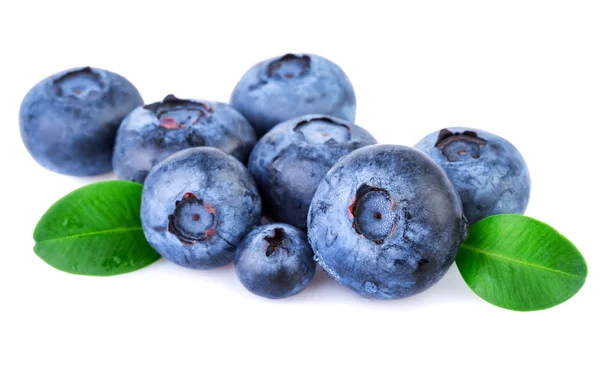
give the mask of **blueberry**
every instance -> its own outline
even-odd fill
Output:
[[[274,220],[288,223],[302,229],[306,229],[306,220],[310,203],[318,185],[331,167],[342,157],[359,148],[376,143],[375,139],[365,130],[344,120],[322,115],[309,115],[287,121],[275,127],[258,141],[249,159],[249,169],[263,194],[265,214]]]
[[[127,114],[136,107],[143,104],[143,100],[134,86],[124,78],[114,73],[96,68],[85,67],[68,70],[49,77],[36,84],[26,95],[21,105],[19,114],[21,136],[28,151],[39,164],[48,169],[63,174],[77,176],[89,176],[109,172],[112,168],[112,156],[116,133],[120,123]]]
[[[302,291],[311,280],[315,272],[316,265],[313,259],[314,255],[308,243],[305,233],[289,225],[280,223],[274,223],[259,227],[250,232],[238,246],[235,259],[235,267],[238,278],[248,290],[257,295],[273,299],[289,297]]]
[[[261,62],[252,67],[241,79],[233,91],[231,98],[231,105],[243,114],[254,127],[260,137],[277,124],[295,117],[316,113],[321,113],[341,118],[351,122],[355,120],[356,102],[353,87],[344,72],[334,63],[322,57],[315,55],[301,55],[288,54]]]
[[[421,151],[403,146],[375,145],[362,148],[353,152],[334,165],[320,184],[311,204],[308,221],[308,237],[319,263],[327,273],[339,282],[370,298],[391,299],[410,296],[429,288],[443,276],[454,261],[460,243],[466,235],[466,221],[463,216],[460,201],[445,173],[434,161]]]
[[[524,213],[529,200],[531,183],[527,166],[519,151],[508,141],[496,135],[478,130],[466,128],[450,128],[428,135],[415,146],[426,153],[431,157],[443,168],[453,184],[462,201],[464,213],[470,224],[474,223],[488,216],[506,213]]]
[[[250,152],[256,142],[256,136],[253,129],[244,117],[227,104],[204,101],[178,99],[170,94],[162,101],[137,108],[125,118],[118,131],[113,160],[114,170],[118,178],[142,183],[151,168],[156,164],[175,152],[191,147],[206,146],[218,148],[245,163]]]
[[[147,240],[156,251],[169,260],[185,267],[205,269],[226,265],[234,259],[236,246],[251,229],[261,221],[261,200],[257,189],[250,175],[241,162],[220,150],[209,147],[197,147],[180,151],[170,156],[150,170],[143,189],[141,211],[142,226]]]

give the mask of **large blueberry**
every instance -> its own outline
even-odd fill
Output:
[[[229,105],[215,102],[179,99],[170,94],[162,101],[137,108],[125,118],[118,131],[113,160],[113,165],[117,178],[143,183],[151,167],[175,152],[191,147],[204,146],[214,147],[232,155],[244,163],[257,140],[255,132],[245,118]]]
[[[345,157],[332,168],[320,185],[311,204],[308,222],[308,234],[310,243],[323,269],[337,281],[352,288],[364,296],[372,298],[389,299],[411,296],[424,290],[436,283],[446,272],[455,259],[460,243],[466,234],[466,221],[463,216],[460,201],[445,173],[434,161],[421,151],[404,146],[374,145],[357,150]]]
[[[301,55],[287,54],[283,56],[274,58],[258,63],[245,73],[233,91],[230,102],[232,106],[242,113],[254,127],[259,136],[264,134],[277,124],[295,117],[316,113],[320,113],[337,117],[353,122],[355,118],[356,100],[353,88],[345,73],[334,63],[320,56],[308,54]]]
[[[141,210],[141,221],[146,238],[153,248],[167,259],[180,265],[192,268],[205,269],[222,266],[234,260],[236,246],[249,231],[261,221],[261,200],[257,189],[250,175],[241,162],[220,150],[208,147],[197,147],[180,151],[170,156],[153,168],[148,175],[143,190]]]
[[[294,295],[303,290],[311,280],[315,272],[316,265],[313,259],[314,255],[305,233],[289,225],[280,223],[272,223],[257,228],[250,232],[238,246],[235,259],[235,267],[238,278],[248,290],[257,295],[269,298],[282,298]]]
[[[529,200],[531,183],[527,166],[522,156],[516,148],[506,140],[496,135],[475,129],[463,128],[448,128],[431,134],[419,142],[416,147],[427,153],[443,168],[453,184],[462,201],[464,213],[471,224],[491,215],[507,213],[524,213]]]
[[[46,168],[59,173],[77,176],[89,176],[111,171],[113,148],[118,127],[125,116],[133,109],[143,104],[143,100],[134,86],[120,75],[104,70],[87,67],[68,70],[49,77],[36,84],[26,95],[21,105],[19,114],[21,136],[28,151],[39,164]]]
[[[277,126],[260,139],[251,154],[249,161],[249,169],[263,194],[265,214],[275,221],[285,222],[302,229],[306,228],[306,220],[310,203],[318,185],[329,170],[340,158],[359,148],[377,143],[375,139],[365,130],[360,127],[343,120],[323,115],[309,115],[287,121]]]

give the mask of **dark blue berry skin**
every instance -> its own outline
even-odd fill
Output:
[[[383,299],[393,299],[411,296],[428,288],[441,279],[455,259],[460,243],[466,235],[466,221],[462,214],[460,201],[445,173],[434,161],[421,151],[404,146],[374,145],[357,150],[342,159],[330,170],[318,189],[310,207],[308,222],[308,234],[310,243],[323,269],[338,282],[350,287],[365,297]]]
[[[284,222],[305,230],[309,205],[319,184],[331,167],[342,157],[359,148],[377,143],[375,139],[365,130],[360,127],[343,120],[323,115],[309,115],[287,121],[275,127],[259,140],[251,154],[248,167],[262,193],[266,215],[274,221]]]
[[[305,233],[289,225],[281,223],[272,223],[257,228],[250,232],[238,246],[235,259],[235,267],[237,275],[242,284],[251,292],[260,296],[273,299],[285,298],[299,293],[309,284],[315,273],[316,265],[313,252],[309,244]]]
[[[343,71],[334,63],[320,56],[308,54],[286,54],[286,55],[270,59],[259,63],[252,67],[241,79],[233,91],[230,102],[232,106],[244,115],[254,127],[258,136],[262,136],[273,127],[281,122],[297,117],[310,114],[319,113],[341,118],[351,122],[355,120],[356,102],[354,90],[349,80]]]
[[[251,229],[261,221],[261,202],[259,193],[250,175],[241,162],[220,150],[208,147],[198,147],[180,151],[170,156],[153,168],[148,175],[143,189],[141,211],[141,220],[145,236],[151,246],[165,258],[182,266],[199,269],[208,269],[225,265],[234,260],[236,246]]]
[[[117,130],[124,117],[133,109],[143,104],[143,100],[135,87],[123,77],[109,71],[87,67],[72,69],[58,73],[43,80],[34,86],[26,95],[21,105],[19,114],[21,137],[28,151],[39,164],[48,169],[63,174],[77,176],[93,176],[112,170],[112,156]]]
[[[175,152],[192,147],[205,146],[214,147],[230,154],[245,163],[256,142],[256,136],[254,130],[244,117],[227,104],[205,101],[179,99],[170,94],[162,101],[137,108],[124,119],[118,131],[113,160],[113,166],[117,178],[142,183],[151,168],[159,162]]]
[[[491,215],[511,213],[521,214],[525,212],[529,199],[531,182],[527,166],[522,156],[516,148],[506,140],[496,135],[475,129],[457,127],[445,129],[429,135],[415,146],[429,155],[443,168],[453,184],[462,201],[464,213],[471,224]]]

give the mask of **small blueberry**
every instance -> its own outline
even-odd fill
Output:
[[[272,223],[257,228],[250,232],[238,246],[235,261],[235,267],[237,275],[242,284],[251,292],[260,296],[274,299],[288,297],[296,294],[303,290],[310,282],[315,272],[316,264],[313,258],[313,254],[305,233],[289,225],[281,223]]]

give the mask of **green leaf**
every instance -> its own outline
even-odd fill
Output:
[[[66,272],[85,275],[106,276],[130,272],[145,267],[161,257],[154,251],[146,241],[141,227],[140,212],[142,185],[126,181],[106,181],[85,186],[74,191],[59,200],[47,210],[36,226],[33,236],[36,242],[34,250],[39,257],[51,266]]]
[[[582,255],[571,242],[547,224],[525,216],[509,214],[493,216],[483,219],[470,227],[468,238],[461,246],[456,261],[458,267],[463,278],[472,290],[483,299],[497,306],[511,310],[526,311],[546,309],[564,302],[577,293],[584,284],[587,274],[587,265]]]

